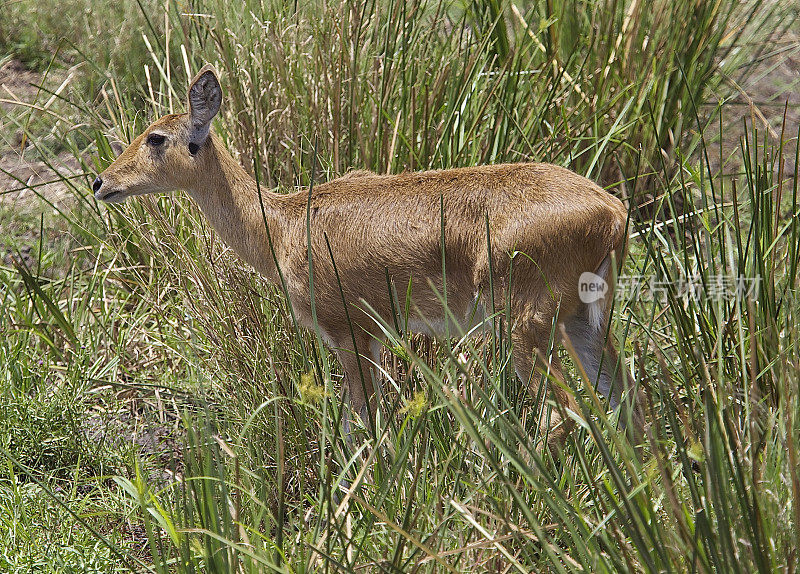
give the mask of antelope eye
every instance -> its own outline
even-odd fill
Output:
[[[160,146],[166,141],[166,136],[156,133],[150,133],[147,138],[147,144],[154,147]]]

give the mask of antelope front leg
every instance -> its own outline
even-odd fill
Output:
[[[342,367],[344,376],[342,391],[347,399],[342,418],[343,431],[348,444],[352,444],[353,437],[348,410],[352,410],[356,415],[360,417],[365,425],[374,431],[377,405],[371,373],[373,366],[371,361],[366,357],[370,348],[368,340],[357,341],[357,350],[353,347],[352,341],[338,346],[336,350],[337,357]]]

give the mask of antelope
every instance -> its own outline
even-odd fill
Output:
[[[227,245],[271,283],[282,280],[295,315],[305,327],[313,327],[308,250],[310,245],[317,325],[326,344],[335,352],[344,374],[342,389],[352,410],[368,423],[376,408],[375,377],[365,376],[362,365],[379,364],[379,353],[384,334],[373,313],[390,325],[395,303],[386,279],[403,294],[411,283],[413,309],[409,329],[424,332],[448,331],[448,320],[459,319],[465,333],[476,308],[489,309],[491,300],[510,304],[512,356],[517,377],[536,394],[540,382],[534,371],[535,358],[546,353],[556,315],[559,337],[567,336],[584,370],[612,408],[621,407],[638,430],[643,422],[631,376],[623,377],[616,350],[606,332],[610,314],[609,296],[583,303],[579,291],[580,278],[587,273],[611,283],[612,261],[621,261],[626,251],[626,210],[622,202],[586,178],[567,169],[545,163],[519,163],[385,175],[361,171],[287,195],[261,191],[252,177],[235,161],[210,126],[222,103],[222,89],[215,69],[207,64],[190,83],[187,113],[162,116],[139,135],[93,183],[94,198],[109,203],[123,202],[127,197],[185,189]],[[573,394],[553,383],[548,390],[558,407],[549,417],[547,446],[559,449],[575,424],[564,409],[580,413]],[[562,373],[557,353],[552,353],[548,368],[557,381]],[[445,284],[448,314],[442,302]]]

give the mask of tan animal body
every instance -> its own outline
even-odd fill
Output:
[[[510,302],[514,364],[521,380],[535,387],[539,379],[533,372],[535,354],[546,351],[556,314],[589,376],[614,407],[620,404],[625,382],[613,344],[606,343],[607,297],[587,304],[581,301],[578,282],[587,271],[609,280],[613,253],[620,259],[625,253],[626,210],[621,202],[584,177],[554,165],[529,163],[487,166],[382,176],[359,171],[311,189],[286,195],[258,191],[255,181],[239,166],[209,128],[223,97],[215,71],[207,65],[190,84],[189,113],[162,117],[146,129],[93,183],[96,199],[118,203],[129,196],[186,189],[227,245],[273,283],[283,275],[292,307],[302,323],[312,326],[307,233],[310,233],[316,316],[325,341],[336,353],[344,373],[344,390],[354,411],[364,416],[375,397],[367,356],[375,360],[384,334],[367,309],[372,309],[391,326],[398,304],[387,284],[387,278],[404,300],[410,283],[413,303],[411,329],[455,332],[456,325],[446,324],[442,297],[461,328],[467,330],[496,302],[498,309]],[[558,446],[572,427],[571,419],[552,412],[549,443]],[[557,385],[550,385],[551,395],[560,406],[578,411],[572,396]],[[629,413],[639,428],[642,414],[637,409]],[[551,367],[558,377],[559,363],[555,354]]]

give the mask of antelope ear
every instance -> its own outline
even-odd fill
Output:
[[[212,65],[206,64],[195,77],[190,84],[188,95],[188,104],[191,121],[191,128],[189,136],[190,148],[197,149],[205,142],[208,136],[211,122],[218,112],[221,104],[222,92],[216,71]],[[193,148],[192,144],[198,147]]]

